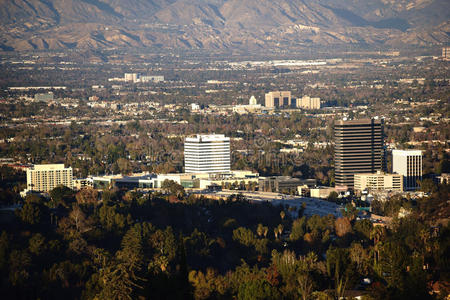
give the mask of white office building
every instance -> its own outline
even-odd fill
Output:
[[[392,171],[403,176],[404,183],[403,181],[404,190],[415,190],[419,187],[417,181],[422,179],[423,172],[422,157],[422,150],[392,150]]]
[[[367,189],[372,191],[373,190],[387,190],[401,192],[403,191],[403,176],[399,174],[387,174],[381,171],[377,171],[377,173],[362,173],[354,175],[354,189],[358,191],[362,191]]]
[[[73,172],[71,167],[67,168],[64,167],[64,164],[45,164],[41,165],[35,165],[31,168],[27,169],[27,190],[30,191],[44,192],[48,192],[60,185],[63,185],[73,189]]]
[[[230,138],[220,134],[213,134],[211,135],[198,135],[194,137],[186,137],[184,147],[185,171],[187,173],[230,173]]]

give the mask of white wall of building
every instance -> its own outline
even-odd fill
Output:
[[[230,172],[231,159],[230,158],[230,138],[224,136],[219,134],[214,134],[210,135],[198,135],[195,137],[189,137],[185,139],[184,149],[185,167],[185,173],[219,173]]]

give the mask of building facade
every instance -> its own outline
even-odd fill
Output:
[[[160,82],[164,82],[164,76],[159,76],[155,75],[149,76],[151,75],[143,75],[139,77],[138,81],[143,82],[141,83],[153,82],[157,83]]]
[[[139,74],[137,73],[125,73],[124,76],[124,81],[129,82],[136,82],[138,80],[139,76]]]
[[[337,188],[354,188],[354,175],[360,173],[375,173],[379,170],[385,170],[384,166],[385,162],[384,157],[384,143],[383,124],[382,120],[376,119],[364,119],[360,120],[341,120],[335,122],[335,182]]]
[[[321,103],[320,98],[316,97],[304,96],[302,98],[298,98],[296,102],[298,102],[296,104],[297,108],[310,109],[320,109],[321,105]]]
[[[392,172],[398,174],[403,175],[403,183],[405,191],[415,190],[419,187],[418,182],[422,180],[423,173],[422,156],[422,150],[392,150]]]
[[[279,107],[287,108],[291,107],[291,92],[289,91],[274,91],[265,94],[265,107],[270,108],[281,108]]]
[[[299,186],[305,185],[309,187],[315,186],[318,182],[314,179],[303,179],[295,178],[288,176],[273,176],[271,177],[264,177],[259,179],[259,190],[265,192],[270,192],[289,193],[296,192]]]
[[[387,174],[383,172],[379,171],[377,173],[357,174],[354,175],[354,189],[360,191],[367,190],[365,189],[372,190],[388,190],[402,192],[403,190],[403,176],[399,174]]]
[[[184,148],[185,170],[186,173],[229,173],[231,168],[230,167],[231,163],[230,156],[230,138],[220,134],[213,134],[211,135],[198,135],[194,137],[188,137],[185,139]]]
[[[450,60],[450,47],[446,46],[447,47],[443,47],[442,50],[442,58],[445,60]]]
[[[39,93],[34,95],[34,101],[39,102],[50,102],[54,100],[54,96],[53,92],[49,92],[47,93]]]
[[[71,167],[67,168],[64,167],[64,164],[44,164],[42,165],[35,165],[27,170],[27,190],[30,191],[44,192],[48,192],[60,185],[63,185],[73,189],[73,172]]]

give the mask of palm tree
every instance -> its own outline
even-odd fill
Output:
[[[374,244],[374,264],[376,265],[379,259],[379,252],[381,248],[381,246],[383,245],[379,244],[384,238],[386,234],[386,231],[384,227],[380,226],[375,226],[372,230],[370,234],[370,238],[373,240]]]
[[[264,231],[263,225],[260,223],[259,225],[258,223],[257,230],[257,235],[260,237],[263,235]]]
[[[279,224],[277,228],[278,232],[281,238],[281,235],[283,231],[284,228],[282,224]]]

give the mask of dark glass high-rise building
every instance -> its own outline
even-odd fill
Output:
[[[384,170],[384,143],[383,122],[379,119],[363,119],[359,120],[341,120],[335,122],[335,179],[336,187],[343,187],[354,188],[354,174],[361,173],[374,173],[378,170]]]

